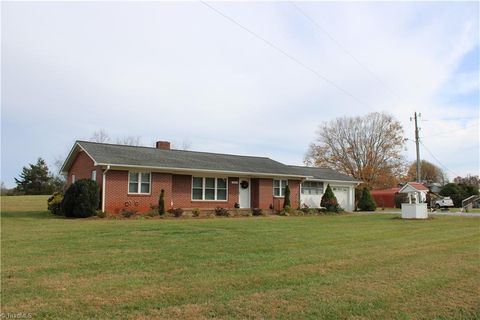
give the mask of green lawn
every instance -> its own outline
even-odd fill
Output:
[[[251,319],[435,319],[478,319],[480,315],[480,219],[475,217],[437,217],[424,221],[403,221],[395,215],[355,215],[299,217],[239,218],[221,218],[192,220],[75,220],[50,217],[47,212],[7,212],[3,211],[1,219],[1,255],[2,313],[32,313],[34,318],[83,319],[91,318],[178,319],[230,318]]]

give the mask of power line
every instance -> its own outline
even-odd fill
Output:
[[[335,88],[339,91],[347,95],[356,101],[360,104],[367,107],[373,111],[375,110],[374,108],[351,93],[345,89],[336,84],[336,83],[325,76],[317,72],[316,70],[304,63],[281,48],[240,23],[211,5],[203,1],[199,1],[203,4],[215,12],[236,25],[263,42],[280,53],[296,63],[305,69],[309,71],[319,78],[326,82]]]
[[[420,142],[426,151],[436,160],[438,164],[448,171],[449,171],[455,175],[456,176],[460,176],[460,175],[451,170],[444,165],[438,159],[425,145],[421,140]]]
[[[340,48],[360,66],[371,75],[374,79],[385,87],[396,99],[407,105],[409,104],[403,99],[385,82],[379,77],[367,66],[358,59],[343,45],[330,33],[322,26],[318,23],[312,18],[303,10],[295,3],[291,1],[288,2],[296,8],[298,12],[302,15],[312,24],[318,29],[324,33]]]

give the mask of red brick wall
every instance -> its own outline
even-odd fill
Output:
[[[76,181],[83,179],[91,179],[93,169],[96,170],[96,181],[101,188],[102,180],[102,168],[94,166],[94,162],[85,152],[81,151],[77,156],[69,170],[67,179],[67,183],[69,186],[72,182],[72,175],[76,175],[75,176]]]
[[[192,175],[173,175],[172,187],[173,199],[173,207],[177,208],[190,209],[196,208],[211,209],[218,207],[229,208],[234,208],[235,203],[239,203],[239,186],[237,177],[229,177],[227,182],[228,184],[228,195],[226,201],[207,201],[191,200],[192,194],[191,186],[192,180]],[[232,184],[232,181],[237,181],[237,184]]]
[[[128,194],[128,171],[109,170],[106,174],[106,178],[105,211],[111,213],[117,213],[124,209],[130,209],[140,212],[144,212],[150,210],[152,205],[157,206],[161,190],[164,189],[165,193],[165,206],[166,210],[171,209],[172,189],[172,175],[164,173],[151,173],[151,189],[149,195],[133,194]]]
[[[272,204],[275,211],[279,211],[283,208],[284,198],[282,197],[273,197],[273,179],[252,179],[252,207],[256,207],[260,208],[264,210],[268,210]],[[299,206],[300,180],[288,180],[288,182],[291,194],[290,195],[291,207],[296,208]]]

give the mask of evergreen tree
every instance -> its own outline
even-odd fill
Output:
[[[362,194],[360,199],[358,203],[358,208],[363,211],[375,211],[376,209],[376,205],[367,187],[363,187]]]
[[[66,217],[70,217],[83,218],[93,216],[98,208],[100,200],[99,193],[99,187],[95,181],[88,179],[81,179],[70,185],[66,191],[62,203],[62,209]]]
[[[158,209],[159,215],[163,216],[165,214],[165,210],[164,193],[164,189],[162,189],[159,198],[159,205]]]
[[[54,184],[54,178],[50,173],[46,161],[39,157],[36,164],[29,164],[29,167],[23,167],[22,172],[19,177],[19,179],[15,178],[15,181],[17,185],[16,189],[20,192],[29,195],[47,194],[51,194],[55,189]]]
[[[325,208],[329,212],[338,212],[340,208],[338,204],[338,202],[329,184],[328,184],[326,189],[322,197],[321,201],[320,206]]]
[[[286,185],[284,192],[284,201],[283,208],[290,207],[290,190],[288,185]]]

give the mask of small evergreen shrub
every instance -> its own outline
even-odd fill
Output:
[[[288,216],[290,215],[291,207],[289,206],[287,206],[283,208],[284,209],[280,211],[279,215],[282,216]]]
[[[327,212],[338,212],[340,209],[340,205],[339,207],[338,202],[329,184],[327,184],[327,187],[323,196],[322,197],[320,205],[325,208]]]
[[[363,211],[375,211],[376,209],[376,205],[367,187],[364,187],[362,193],[361,197],[358,203],[358,208]]]
[[[252,215],[255,216],[259,216],[263,215],[263,213],[262,209],[258,208],[253,208],[252,211]]]
[[[174,208],[173,210],[172,208],[172,213],[174,217],[181,217],[183,215],[184,211],[182,208]]]
[[[220,207],[216,207],[218,208],[215,208],[215,215],[218,216],[228,216],[228,210],[224,208]]]
[[[122,209],[120,213],[122,216],[126,218],[130,218],[136,215],[137,212],[135,210],[127,209]]]
[[[48,209],[53,215],[63,216],[64,214],[63,210],[62,209],[63,194],[60,192],[56,192],[50,197],[49,197],[47,201]]]
[[[158,212],[160,216],[166,215],[165,214],[165,207],[164,196],[165,192],[163,188],[160,193],[159,199]]]
[[[99,204],[99,188],[96,182],[89,179],[81,179],[70,185],[66,191],[62,203],[62,209],[67,217],[83,218],[95,215],[97,209]]]
[[[200,209],[196,208],[192,210],[192,216],[195,217],[199,217],[201,213]]]
[[[101,210],[97,210],[96,212],[96,216],[100,218],[105,218],[106,216],[106,212],[105,212]]]
[[[157,216],[158,216],[158,208],[153,209],[149,210],[142,215],[149,218],[151,218]]]
[[[291,206],[290,199],[290,190],[288,185],[286,185],[284,192],[284,199],[283,208],[289,207]]]

